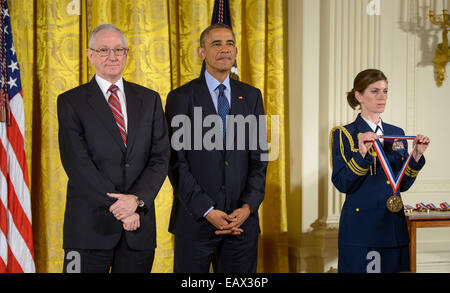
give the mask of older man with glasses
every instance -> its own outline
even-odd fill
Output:
[[[61,160],[68,177],[67,194],[63,233],[63,247],[65,251],[63,272],[151,272],[156,244],[156,230],[154,200],[167,174],[170,148],[166,123],[159,94],[142,86],[126,81],[121,77],[125,67],[129,50],[125,36],[117,27],[105,23],[95,28],[91,34],[86,55],[95,68],[95,75],[89,83],[81,85],[62,94],[58,98],[59,142]]]

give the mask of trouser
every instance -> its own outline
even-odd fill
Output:
[[[65,252],[63,268],[63,273],[109,273],[150,273],[154,258],[154,249],[150,250],[134,250],[129,247],[123,234],[118,244],[112,249],[103,250],[91,249],[65,249]]]
[[[175,235],[174,270],[175,273],[208,273],[212,264],[214,272],[221,273],[256,273],[258,249],[258,238],[247,239],[237,236],[221,236],[211,240],[201,241],[189,240]]]

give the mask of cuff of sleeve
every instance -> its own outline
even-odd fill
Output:
[[[425,159],[423,154],[417,163],[414,158],[411,158],[411,159],[408,166],[405,171],[405,174],[409,177],[415,178],[418,174],[420,170],[421,170],[425,163]]]
[[[360,176],[365,176],[369,170],[371,163],[372,165],[373,159],[371,155],[367,154],[364,159],[358,151],[351,159],[347,164],[351,171],[357,175]]]
[[[259,207],[261,204],[264,197],[264,191],[260,191],[263,193],[257,193],[259,194],[254,193],[250,194],[245,194],[240,198],[240,202],[241,206],[245,204],[247,204],[250,206],[251,212],[252,214],[258,211]]]
[[[194,201],[196,202],[191,202],[188,206],[188,210],[191,215],[192,216],[197,220],[201,219],[206,215],[204,211],[208,212],[208,210],[212,207],[214,207],[216,203],[208,196],[204,193],[203,196],[198,196],[200,197]]]
[[[203,217],[206,217],[209,212],[215,208],[212,206],[203,214]]]

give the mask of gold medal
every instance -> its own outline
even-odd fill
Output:
[[[399,212],[403,208],[403,204],[401,199],[400,196],[392,195],[394,196],[389,197],[386,203],[387,207],[390,212],[395,213]]]

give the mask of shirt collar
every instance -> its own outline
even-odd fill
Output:
[[[108,91],[112,83],[104,79],[97,75],[95,75],[95,78],[103,94],[106,95],[108,94]],[[120,78],[115,84],[119,89],[123,94],[124,92],[123,78],[121,76]]]
[[[210,93],[215,91],[216,89],[221,83],[214,78],[206,69],[205,71],[205,79]],[[226,90],[224,91],[230,91],[230,81],[229,74],[222,84],[226,86]]]
[[[364,117],[361,116],[361,117],[365,122],[366,120],[366,122],[373,131],[374,132],[375,132],[378,125],[383,132],[384,132],[384,130],[382,126],[382,121],[381,117],[380,120],[378,124],[376,124],[369,120],[364,118]]]

